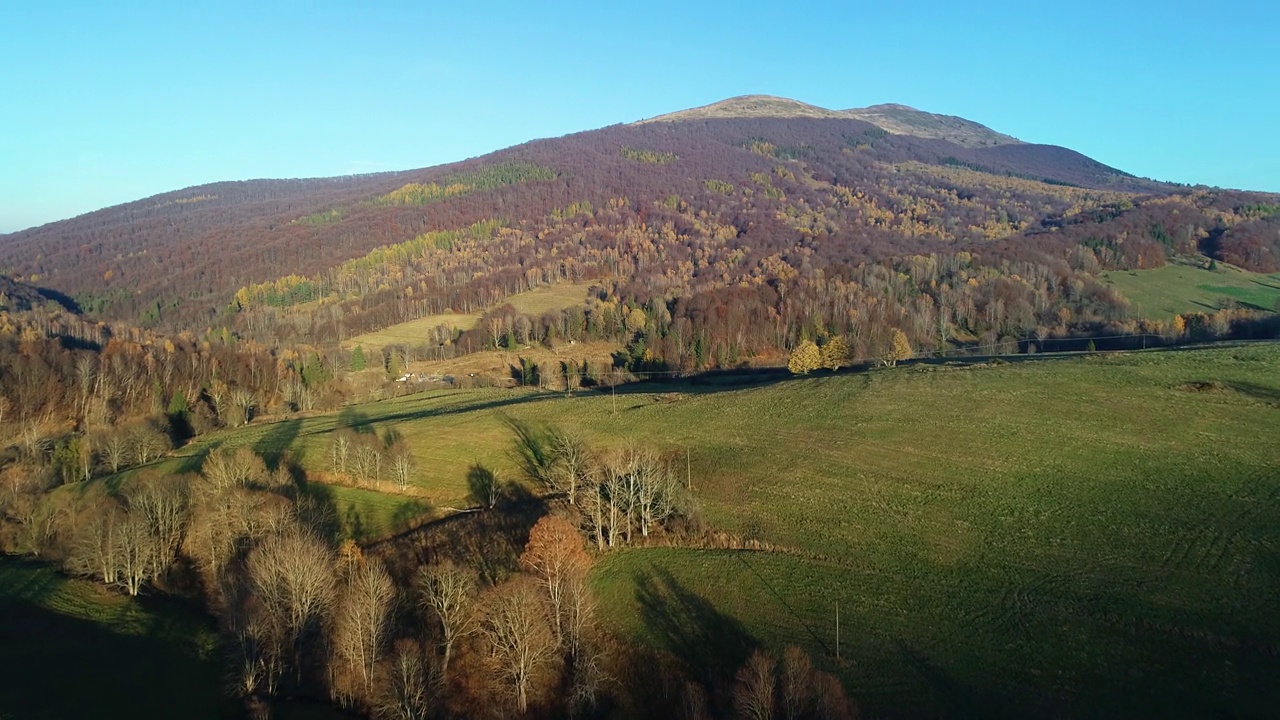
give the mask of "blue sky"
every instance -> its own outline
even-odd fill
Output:
[[[1277,50],[1280,4],[1271,1],[1042,3],[890,2],[784,3],[716,2],[573,3],[541,2],[144,2],[92,3],[10,0],[0,3],[0,233],[187,186],[231,179],[322,176],[421,167],[475,156],[520,142],[634,120],[751,92],[774,94],[837,109],[891,101],[973,119],[1028,141],[1065,145],[1134,174],[1165,180],[1280,191],[1280,55]]]

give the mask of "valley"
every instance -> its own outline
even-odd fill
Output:
[[[668,653],[709,688],[728,680],[751,646],[797,644],[841,678],[865,713],[892,718],[968,714],[981,702],[983,715],[1007,716],[1053,712],[1159,717],[1191,706],[1204,713],[1254,714],[1271,702],[1272,650],[1280,637],[1265,599],[1277,589],[1271,559],[1279,510],[1276,460],[1255,438],[1280,427],[1274,374],[1280,354],[1273,344],[1105,355],[1025,364],[927,365],[748,386],[648,385],[574,395],[530,390],[443,390],[351,407],[340,412],[217,433],[144,472],[177,472],[208,447],[250,447],[269,458],[288,451],[311,482],[327,483],[329,445],[342,427],[377,437],[391,430],[402,436],[418,467],[406,494],[387,481],[327,489],[343,536],[366,543],[410,532],[380,552],[432,529],[421,523],[468,508],[467,468],[481,458],[503,477],[519,479],[506,418],[571,428],[602,448],[635,442],[687,462],[703,521],[743,550],[711,546],[626,548],[601,554],[591,574],[604,627]],[[835,604],[841,611],[841,655],[835,658]]]
[[[0,697],[3,718],[86,716],[98,702],[129,716],[169,716],[189,698],[194,717],[371,717],[816,718],[1265,716],[1277,701],[1280,468],[1269,441],[1280,428],[1280,195],[1142,179],[1064,147],[1026,142],[973,121],[892,103],[838,111],[774,96],[754,95],[517,146],[450,165],[334,178],[226,182],[189,188],[0,236],[0,662],[23,669]],[[137,690],[138,676],[163,684],[164,694]]]

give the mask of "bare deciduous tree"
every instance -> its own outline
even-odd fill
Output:
[[[20,441],[24,456],[33,461],[39,461],[49,446],[49,441],[45,434],[40,422],[32,417],[22,422],[20,433]]]
[[[252,419],[254,410],[257,405],[257,400],[254,394],[245,388],[237,388],[231,392],[230,404],[231,410],[228,424],[235,426],[246,424]]]
[[[474,606],[477,587],[476,575],[473,570],[447,562],[422,567],[419,572],[418,585],[422,594],[422,604],[438,620],[441,630],[440,643],[442,655],[440,666],[440,677],[442,681],[445,677],[454,644],[462,637],[470,633],[474,625]]]
[[[624,535],[630,536],[630,512],[629,503],[632,480],[629,470],[629,464],[620,453],[604,465],[599,490],[604,507],[601,513],[609,548],[618,545]]]
[[[369,484],[379,482],[381,467],[383,459],[381,450],[375,438],[368,438],[355,444],[352,453],[355,472],[361,484]]]
[[[137,596],[143,584],[152,579],[158,571],[155,561],[156,555],[155,545],[156,541],[146,520],[141,512],[125,512],[117,525],[115,536],[119,543],[118,548],[114,555],[117,565],[117,580],[131,596]]]
[[[263,537],[283,531],[295,522],[292,504],[286,498],[270,493],[256,492],[240,486],[216,492],[206,485],[198,495],[186,538],[186,552],[208,576],[215,586],[227,564],[240,549]]]
[[[292,646],[295,666],[300,671],[301,648],[309,634],[319,628],[332,609],[336,588],[333,553],[325,543],[306,531],[295,529],[265,538],[249,555],[247,566],[249,581],[255,598],[261,605],[268,622],[276,628],[283,644]]]
[[[82,413],[86,406],[90,392],[94,385],[96,370],[96,357],[92,354],[87,353],[79,356],[76,362],[75,370],[79,392],[79,403]]]
[[[361,676],[367,694],[372,691],[375,668],[386,637],[390,610],[395,599],[395,587],[382,562],[376,558],[359,558],[350,564],[335,618],[335,645],[338,652]]]
[[[710,715],[706,690],[698,682],[686,681],[681,700],[682,716],[684,720],[710,720]]]
[[[407,451],[401,451],[395,455],[392,464],[392,468],[397,490],[402,493],[407,491],[410,485],[414,470],[413,462],[412,458]]]
[[[775,660],[762,650],[755,650],[737,674],[737,680],[734,691],[734,703],[738,716],[747,720],[772,720],[774,713],[774,696],[776,687]]]
[[[557,489],[565,492],[571,505],[576,505],[580,488],[589,484],[594,471],[594,459],[588,446],[581,438],[563,431],[555,431],[550,434],[550,445],[555,458],[550,474]]]
[[[104,455],[113,473],[117,473],[124,464],[129,452],[129,440],[127,435],[124,431],[117,429],[107,431],[103,437],[101,445]]]
[[[153,539],[152,543],[154,574],[160,575],[168,568],[182,543],[188,520],[187,479],[175,476],[136,479],[126,494],[130,515],[137,514],[145,523]]]
[[[378,704],[377,716],[389,720],[425,720],[427,716],[426,674],[419,647],[408,640],[397,642],[391,661],[389,686],[382,701]]]
[[[117,534],[125,513],[113,499],[105,498],[95,502],[86,510],[77,523],[75,536],[68,563],[70,569],[80,574],[97,578],[109,586],[117,583],[119,565],[115,557],[120,545]]]
[[[538,676],[556,657],[556,641],[548,620],[542,591],[537,581],[527,577],[518,577],[490,590],[483,599],[481,627],[489,643],[494,671],[510,688],[518,713],[527,712],[530,693]]]
[[[351,441],[346,430],[335,433],[330,444],[330,463],[331,471],[336,475],[343,475],[348,474],[351,449]]]
[[[135,462],[140,465],[145,464],[158,457],[171,446],[168,438],[149,422],[141,422],[129,427],[127,441]]]
[[[468,471],[467,478],[469,493],[469,499],[485,508],[492,509],[496,507],[503,494],[504,484],[496,472],[479,463],[474,463]]]
[[[220,447],[211,451],[201,466],[201,476],[210,487],[216,490],[255,485],[265,485],[269,474],[264,461],[249,447],[244,446],[237,448]]]
[[[820,672],[814,676],[814,692],[815,708],[814,717],[818,720],[852,720],[857,714],[849,701],[839,680],[830,673]]]
[[[643,538],[648,536],[651,528],[657,523],[664,521],[675,512],[675,493],[679,486],[669,466],[650,450],[633,448],[627,453],[630,457],[628,464],[632,478],[630,507],[634,508]]]
[[[604,669],[604,658],[597,648],[584,642],[572,659],[572,674],[569,691],[569,708],[573,716],[590,716],[599,703],[600,694],[608,678]]]
[[[585,527],[590,538],[594,541],[599,551],[605,551],[609,524],[609,504],[606,499],[606,488],[597,475],[594,481],[582,487],[580,507]]]
[[[785,720],[798,720],[809,715],[813,705],[813,672],[812,663],[808,655],[799,647],[793,645],[787,647],[783,654],[781,678],[781,687],[782,713]]]

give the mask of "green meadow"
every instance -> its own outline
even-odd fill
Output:
[[[673,654],[706,679],[729,678],[751,647],[799,644],[843,678],[852,696],[872,716],[1262,716],[1280,702],[1280,452],[1280,346],[1259,344],[978,365],[918,365],[858,374],[819,375],[745,387],[689,384],[635,386],[615,395],[586,391],[571,396],[520,390],[443,390],[214,435],[166,463],[191,466],[211,443],[250,444],[268,455],[288,448],[308,470],[320,470],[334,429],[399,434],[418,464],[412,497],[365,489],[323,488],[350,535],[364,539],[386,535],[466,502],[465,471],[478,461],[514,479],[506,416],[572,428],[601,446],[645,442],[685,461],[705,523],[770,548],[766,551],[635,548],[602,556],[592,576],[607,627]],[[838,605],[841,631],[837,658],[835,620]]]
[[[45,565],[14,558],[0,558],[0,668],[4,668],[0,689],[0,717],[15,720],[50,718],[238,718],[238,708],[222,697],[223,675],[216,631],[211,620],[199,612],[171,601],[132,599],[89,582],[66,578]]]
[[[1212,271],[1198,266],[1182,264],[1171,264],[1156,269],[1106,272],[1100,277],[1132,302],[1134,307],[1142,316],[1167,319],[1176,314],[1195,312],[1210,312],[1219,308],[1225,302],[1233,302],[1252,309],[1275,310],[1280,299],[1280,274],[1262,274],[1249,272],[1221,263]]]

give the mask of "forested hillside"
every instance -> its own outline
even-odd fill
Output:
[[[1274,661],[1205,681],[1201,656],[1229,669],[1276,656],[1267,607],[1223,602],[1220,587],[1272,589],[1253,552],[1270,544],[1273,462],[1250,433],[1274,420],[1273,345],[1010,363],[978,357],[1280,337],[1280,236],[1280,195],[1169,185],[1135,177],[1065,148],[1025,143],[968,120],[891,105],[840,111],[753,95],[646,121],[537,141],[444,167],[345,178],[228,182],[177,191],[0,238],[0,550],[59,563],[65,572],[142,596],[152,592],[193,599],[217,619],[230,695],[259,718],[287,699],[317,700],[376,717],[851,717],[849,690],[877,716],[970,715],[979,700],[995,714],[1156,715],[1198,701],[1210,716],[1267,706],[1233,690],[1262,687]],[[1125,679],[1149,654],[1197,659],[1136,697]],[[856,638],[828,648],[825,617],[843,599]],[[1051,638],[1075,621],[1097,634],[1066,647]],[[1107,676],[1097,699],[1079,693],[1094,671]],[[1160,621],[1189,607],[1206,619]]]
[[[1180,334],[1188,330],[1144,321],[1098,272],[1160,267],[1172,259],[1228,262],[1256,272],[1280,270],[1280,198],[1263,194],[1180,187],[1139,179],[1064,148],[1023,143],[969,121],[893,105],[834,112],[780,98],[752,96],[637,123],[533,142],[462,163],[424,170],[323,180],[228,182],[171,193],[15,234],[0,244],[0,270],[71,296],[91,318],[115,320],[167,332],[217,333],[279,346],[333,347],[353,336],[446,312],[486,313],[465,336],[446,326],[405,339],[404,345],[449,352],[584,339],[606,339],[624,350],[617,362],[631,369],[694,370],[783,355],[802,342],[840,340],[851,360],[882,358],[896,330],[916,349],[935,350],[1020,339],[1137,331]],[[596,285],[584,306],[529,316],[503,306],[516,293],[568,280]]]
[[[886,172],[902,162],[975,167],[1001,174],[1022,175],[1089,187],[1146,191],[1160,187],[1130,178],[1066,150],[1032,145],[968,149],[940,141],[890,134],[868,123],[839,119],[750,118],[621,126],[526,144],[473,161],[422,171],[323,180],[222,183],[179,191],[15,234],[0,247],[0,270],[80,297],[86,308],[112,318],[161,322],[209,321],[211,311],[223,309],[239,287],[292,274],[317,274],[381,245],[407,241],[426,231],[458,230],[485,218],[536,225],[554,210],[582,202],[604,207],[611,198],[627,197],[642,211],[673,194],[709,213],[724,204],[711,189],[719,181],[750,188],[753,173],[769,174],[780,163],[809,169],[794,182],[804,185],[806,174],[890,200],[877,186],[898,184]],[[398,204],[377,199],[409,184],[463,186],[470,175],[513,163],[534,164],[550,172],[507,184],[487,182],[466,191]],[[771,204],[734,204],[735,233],[746,234],[749,223],[767,222]],[[866,248],[898,241],[902,233],[877,233],[878,238],[846,228],[833,239]]]

